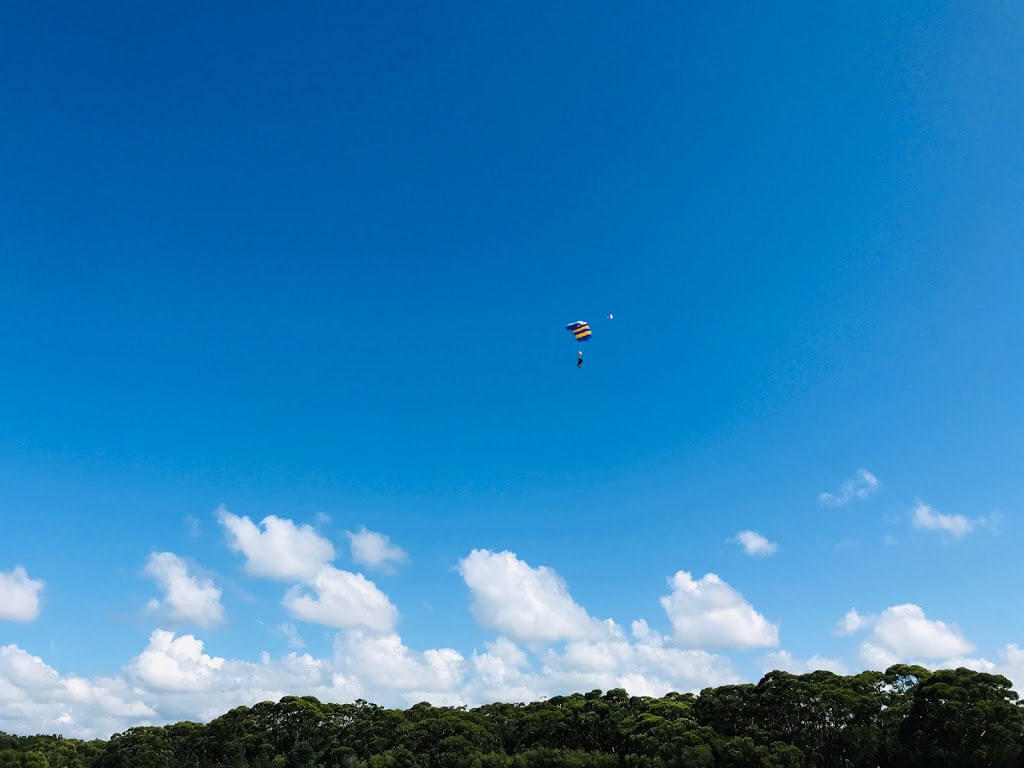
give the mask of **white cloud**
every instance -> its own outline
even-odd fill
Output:
[[[659,599],[674,628],[676,642],[691,648],[730,648],[747,649],[778,645],[778,628],[769,622],[739,593],[715,574],[710,573],[695,581],[687,571],[679,571],[669,581],[673,593]]]
[[[239,705],[278,699],[288,694],[313,695],[328,701],[352,701],[364,692],[331,661],[293,654],[273,661],[265,655],[260,663],[224,659],[205,654],[202,641],[190,635],[178,636],[159,629],[152,634],[146,649],[114,676],[89,679],[73,676],[63,677],[36,657],[15,646],[0,647],[0,730],[22,734],[57,733],[84,738],[108,738],[111,734],[136,725],[161,724],[185,719],[207,721]]]
[[[836,629],[836,633],[840,635],[851,635],[869,626],[875,621],[875,617],[860,615],[855,609],[851,609],[837,622]]]
[[[29,654],[14,645],[0,646],[0,676],[14,686],[46,693],[55,691],[60,686],[60,678],[56,671],[43,663],[41,658]]]
[[[1016,644],[1008,644],[1003,648],[1004,665],[1006,669],[1012,671],[1014,675],[1024,683],[1024,649]]]
[[[543,682],[559,691],[623,688],[633,695],[661,696],[671,691],[695,692],[705,687],[739,682],[730,660],[726,657],[699,650],[682,649],[669,646],[666,638],[654,631],[641,619],[632,624],[632,642],[619,633],[611,639],[572,641],[560,652],[550,648],[544,656]]]
[[[884,671],[894,664],[899,663],[901,659],[892,650],[869,641],[865,641],[860,645],[859,656],[864,665],[871,670]]]
[[[159,724],[186,719],[204,722],[237,706],[297,693],[339,703],[363,698],[387,707],[406,707],[423,699],[438,705],[477,705],[494,701],[535,701],[546,696],[596,688],[625,688],[630,694],[659,696],[671,691],[689,691],[742,681],[729,658],[708,651],[713,647],[752,648],[778,645],[778,631],[737,592],[713,573],[696,580],[683,570],[668,580],[673,592],[660,599],[675,632],[665,637],[642,620],[633,621],[628,635],[614,621],[598,622],[573,600],[565,583],[552,569],[531,567],[512,554],[475,550],[459,564],[480,621],[505,633],[466,655],[452,648],[412,649],[394,632],[398,611],[372,581],[325,564],[286,594],[284,604],[294,617],[338,627],[331,656],[324,658],[293,652],[277,659],[264,652],[257,663],[218,655],[197,636],[156,629],[141,652],[109,677],[85,678],[63,675],[14,645],[0,648],[0,730],[24,733],[61,732],[67,735],[105,738],[132,725]],[[877,616],[864,616],[852,609],[837,625],[842,632],[870,631],[861,647],[861,657],[881,669],[896,660],[937,659],[982,670],[993,670],[993,662],[972,657],[973,647],[955,628],[926,618],[918,606],[893,606]],[[845,674],[842,662],[821,656],[799,660],[781,649],[762,658],[763,669],[780,668],[799,673],[821,668]],[[1014,679],[1024,678],[1024,650],[1007,645],[999,669],[1013,670]],[[293,623],[282,623],[276,628],[296,646],[302,641]]]
[[[309,525],[296,525],[293,521],[270,515],[261,520],[262,531],[247,517],[238,517],[222,507],[218,511],[218,520],[228,531],[230,548],[234,551],[243,554],[246,559],[245,569],[250,575],[290,581],[310,581],[315,577],[321,567],[335,558],[335,550],[330,541],[322,537]]]
[[[158,713],[157,722],[171,722],[183,719],[207,721],[237,706],[268,700],[278,700],[287,694],[310,695],[329,701],[351,701],[363,694],[363,689],[329,659],[316,659],[307,654],[290,653],[285,657],[274,659],[264,652],[259,663],[212,656],[204,652],[204,643],[191,635],[178,636],[158,629],[152,635],[146,649],[122,670],[120,678],[134,689]]]
[[[464,697],[461,691],[463,658],[451,648],[416,652],[405,647],[397,636],[356,631],[338,634],[336,657],[323,659],[293,652],[276,660],[264,652],[257,663],[207,654],[203,641],[192,635],[177,636],[166,630],[153,631],[145,649],[113,676],[92,678],[66,677],[17,646],[0,647],[0,730],[25,734],[46,732],[86,738],[109,738],[110,734],[136,725],[163,724],[184,719],[205,722],[237,706],[277,700],[287,695],[311,695],[325,701],[348,702],[364,697],[384,706],[407,706],[424,699],[439,703],[461,703]]]
[[[352,556],[355,562],[365,565],[371,568],[387,567],[392,563],[401,563],[408,559],[407,553],[400,547],[391,544],[388,536],[361,527],[358,532],[345,532],[350,540]]]
[[[547,650],[544,671],[545,677],[567,690],[574,689],[590,689],[601,688],[606,689],[616,687],[620,671],[629,666],[634,653],[633,645],[623,637],[619,639],[595,641],[589,640],[580,640],[567,643],[562,651]]]
[[[434,649],[419,653],[412,651],[404,645],[397,634],[377,634],[354,630],[339,634],[335,651],[346,668],[359,671],[359,677],[369,683],[394,690],[451,692],[462,682],[464,657],[453,649]]]
[[[173,618],[194,622],[202,627],[209,627],[220,623],[224,617],[224,610],[220,600],[222,592],[208,578],[190,575],[187,564],[181,557],[169,552],[151,553],[144,572],[156,581],[165,593],[162,601],[151,601],[151,607],[166,610]]]
[[[975,647],[956,627],[939,620],[928,619],[920,607],[912,603],[888,607],[878,617],[862,617],[853,609],[839,622],[838,627],[843,634],[850,634],[872,625],[872,631],[861,645],[859,653],[861,661],[873,669],[883,670],[894,663],[921,663],[926,666],[934,664],[936,660],[964,661]]]
[[[805,660],[795,658],[787,651],[781,650],[770,653],[763,658],[761,664],[762,672],[767,673],[774,670],[780,670],[795,674],[805,674],[821,670],[827,670],[839,675],[846,675],[850,673],[841,661],[817,655]]]
[[[866,499],[878,489],[879,481],[875,475],[864,469],[859,469],[855,476],[844,481],[841,486],[839,492],[835,494],[824,492],[819,495],[820,502],[826,506],[835,507],[847,506],[854,501]]]
[[[295,695],[311,695],[325,701],[342,702],[363,698],[387,707],[406,707],[424,699],[436,705],[478,705],[495,701],[531,701],[576,690],[621,687],[634,694],[661,695],[669,691],[697,691],[706,686],[740,682],[728,658],[699,651],[672,647],[643,621],[635,621],[631,640],[615,625],[606,625],[603,638],[573,640],[562,648],[547,648],[535,662],[511,637],[499,637],[468,658],[450,647],[418,651],[406,646],[397,634],[360,628],[336,633],[333,656],[324,659],[294,652],[277,659],[264,652],[257,663],[214,655],[197,636],[158,629],[152,633],[145,648],[113,676],[89,679],[62,676],[39,659],[14,646],[0,648],[0,730],[23,733],[60,732],[68,736],[106,738],[131,726],[191,720],[205,722],[237,706]]]
[[[460,572],[473,597],[471,612],[482,626],[496,630],[516,640],[532,643],[604,637],[608,634],[608,626],[593,618],[573,600],[564,581],[551,569],[544,566],[533,568],[508,551],[497,553],[486,550],[474,550],[460,562]]]
[[[246,556],[246,570],[251,574],[300,583],[291,587],[282,598],[282,605],[294,618],[337,628],[365,628],[380,632],[390,632],[398,622],[398,612],[385,593],[361,574],[338,569],[328,562],[336,557],[333,545],[308,525],[297,525],[291,520],[268,516],[261,523],[262,531],[246,517],[237,517],[222,507],[219,511],[219,520],[229,532],[231,548]],[[383,536],[384,550],[374,548],[379,535],[367,531],[371,539],[358,538],[366,548],[358,552],[372,556],[394,557],[394,549],[387,546],[387,539]]]
[[[775,553],[778,549],[778,544],[769,540],[761,534],[751,530],[743,530],[736,535],[734,541],[742,546],[747,555],[754,556],[766,556]]]
[[[622,687],[634,694],[661,695],[671,690],[696,691],[709,685],[739,682],[728,658],[668,647],[664,639],[641,622],[635,622],[633,641],[616,631],[603,640],[574,640],[562,650],[551,649],[542,655],[540,668],[534,668],[527,653],[508,637],[498,637],[468,659],[450,647],[417,651],[406,646],[398,635],[358,629],[336,633],[333,656],[324,659],[294,652],[277,659],[264,652],[258,662],[224,658],[207,651],[202,639],[157,629],[141,652],[113,676],[89,679],[60,675],[41,660],[14,646],[0,647],[0,730],[19,733],[59,732],[68,736],[104,738],[133,726],[191,720],[205,723],[237,706],[295,695],[311,695],[325,701],[349,702],[361,697],[387,707],[407,707],[424,699],[436,705],[478,705],[495,701],[535,701],[548,696],[596,687]]]
[[[998,664],[983,658],[959,657],[955,658],[945,659],[934,667],[942,669],[957,669],[963,667],[978,672],[994,674],[999,674]]]
[[[494,641],[485,643],[486,652],[482,653],[474,652],[470,660],[473,676],[466,688],[467,700],[478,702],[507,701],[529,702],[538,700],[544,695],[541,679],[528,672],[529,662],[527,654],[508,638],[500,637]]]
[[[997,671],[1012,681],[1015,689],[1019,692],[1024,691],[1024,649],[1016,644],[1007,644],[1001,651],[1002,662]]]
[[[731,661],[727,657],[698,650],[689,650],[667,647],[662,643],[651,643],[639,642],[634,645],[642,673],[649,679],[653,676],[661,676],[667,681],[668,687],[646,695],[663,695],[673,690],[681,692],[696,692],[706,687],[737,683],[740,679],[733,669]],[[625,676],[620,676],[620,686],[632,692],[631,688],[625,681]]]
[[[307,594],[302,587],[294,586],[285,595],[281,603],[294,618],[338,628],[364,627],[381,632],[390,632],[398,622],[398,610],[378,587],[362,575],[340,570],[330,565],[323,565],[310,581],[310,585],[315,591],[315,595]]]
[[[276,701],[287,695],[311,695],[325,701],[350,702],[366,693],[356,679],[349,675],[330,659],[317,659],[308,654],[291,653],[276,659],[264,652],[258,663],[227,658],[200,681],[203,685],[173,690],[156,689],[139,681],[144,699],[153,703],[161,722],[172,722],[183,719],[207,721],[241,705],[249,706],[258,701]],[[389,697],[388,702],[397,703],[395,699]],[[131,672],[126,668],[124,673],[127,677]]]
[[[19,565],[8,571],[0,571],[0,620],[4,620],[24,623],[33,621],[38,618],[40,611],[40,593],[44,588],[45,584],[44,580],[32,580],[23,566]]]
[[[527,655],[511,640],[502,636],[493,641],[485,643],[486,652],[482,654],[474,653],[473,658],[474,668],[488,679],[499,682],[503,682],[520,673],[522,669],[528,665]]]
[[[911,604],[892,606],[883,611],[874,627],[872,637],[881,644],[893,650],[899,657],[910,657],[939,658],[966,654],[974,651],[974,646],[960,634],[959,630],[941,621],[927,619],[923,610],[918,606]]]
[[[480,624],[504,632],[505,636],[488,647],[487,653],[473,655],[472,664],[476,675],[466,690],[468,697],[482,696],[482,700],[535,700],[540,692],[553,689],[557,692],[621,687],[637,695],[661,695],[673,690],[698,690],[707,686],[739,681],[729,659],[700,650],[669,647],[665,639],[641,620],[633,622],[631,642],[614,622],[598,622],[573,600],[564,581],[549,567],[533,568],[509,552],[497,553],[476,549],[460,563],[460,570],[474,598],[472,609]],[[538,672],[529,671],[527,657],[516,644],[515,640],[534,646],[568,640],[564,648],[549,648],[541,654],[542,666]],[[757,626],[757,614],[750,610],[745,627]]]
[[[209,686],[215,672],[223,667],[224,659],[203,654],[204,643],[191,635],[175,636],[172,631],[156,630],[151,634],[148,647],[129,665],[130,672],[151,689],[173,691],[203,690]]]
[[[121,680],[104,678],[89,680],[74,676],[63,677],[39,658],[14,645],[0,646],[0,730],[22,734],[49,733],[73,733],[86,737],[108,737],[113,732],[129,725],[143,724],[155,716],[154,710],[146,704]]]
[[[955,538],[960,538],[972,532],[981,521],[977,519],[973,520],[961,514],[944,514],[936,511],[926,503],[919,501],[914,506],[912,521],[914,527],[920,529],[947,533]]]

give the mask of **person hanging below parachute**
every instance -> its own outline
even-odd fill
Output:
[[[579,320],[567,325],[566,330],[570,331],[578,341],[583,342],[589,340],[592,334],[589,325],[586,321]],[[578,352],[577,368],[581,367],[583,363],[582,351]]]
[[[580,342],[588,341],[591,337],[592,333],[589,323],[582,320],[578,320],[565,326],[565,328],[573,334],[575,339]],[[581,368],[583,363],[583,353],[581,349],[578,353],[577,368]],[[613,319],[613,314],[609,313],[605,317],[609,320]]]

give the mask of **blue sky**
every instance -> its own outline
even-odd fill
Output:
[[[1024,686],[1024,619],[1015,608],[1024,436],[1022,156],[1024,12],[1010,4],[860,3],[857,8],[574,4],[375,4],[371,10],[324,3],[157,7],[10,3],[0,22],[0,356],[0,730],[104,736],[134,723],[209,718],[235,705],[292,693],[405,706],[420,700],[472,704],[610,687],[655,694],[757,678],[768,668],[876,669],[895,659],[1000,671]],[[595,335],[580,348],[563,326],[589,319]]]

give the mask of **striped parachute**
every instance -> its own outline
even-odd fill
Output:
[[[570,331],[578,341],[587,341],[591,335],[590,325],[584,321],[576,321],[566,326],[566,330]]]

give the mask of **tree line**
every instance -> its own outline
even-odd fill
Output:
[[[16,737],[0,733],[0,768],[536,768],[955,768],[1024,766],[1024,710],[1007,677],[963,669],[931,672],[919,666],[895,665],[884,672],[868,671],[847,677],[824,671],[798,675],[774,670],[756,683],[707,688],[698,695],[671,693],[659,698],[628,695],[623,689],[572,694],[526,704],[493,703],[475,708],[435,707],[423,702],[405,710],[383,708],[364,700],[339,705],[297,696],[235,708],[205,725],[193,722],[131,728],[104,741],[84,741],[53,736]]]

